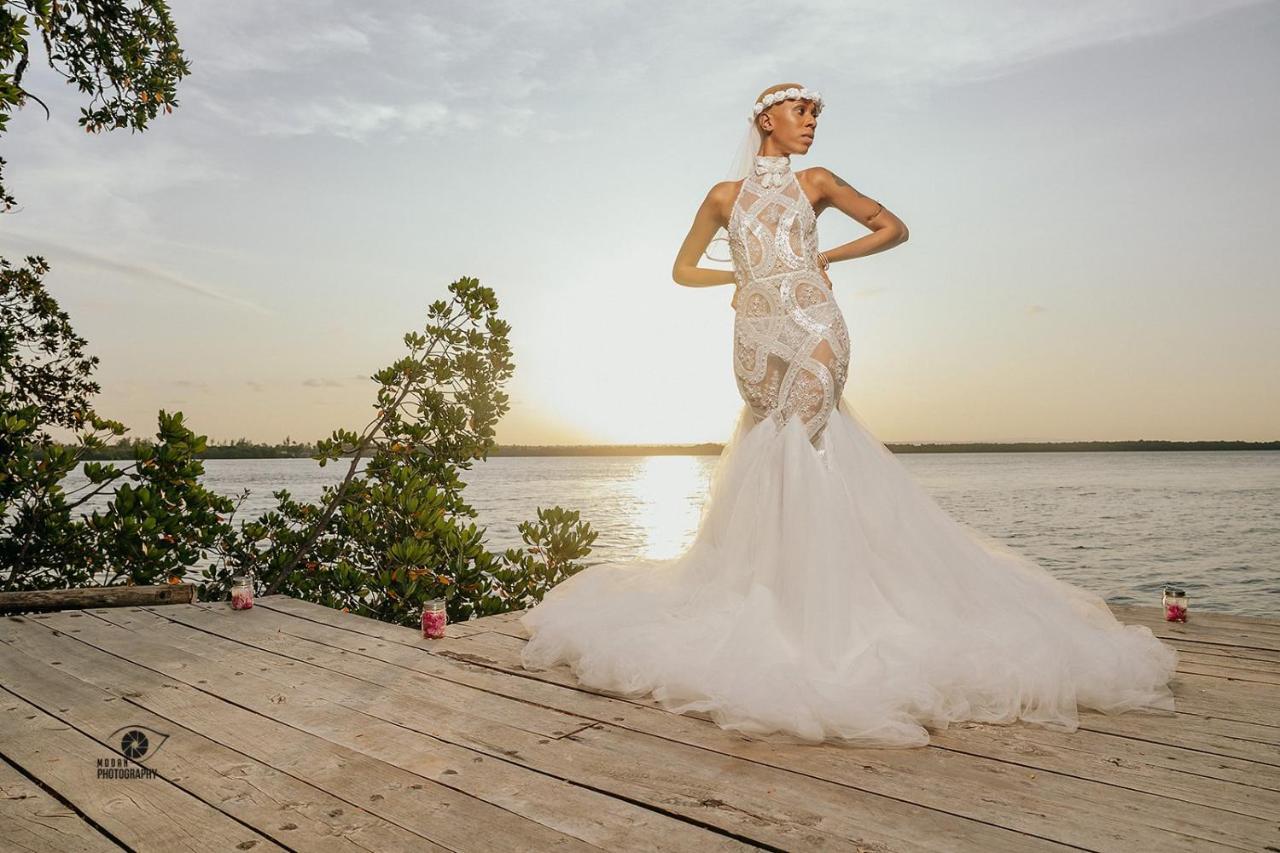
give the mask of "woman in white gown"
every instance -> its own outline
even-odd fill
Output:
[[[1078,706],[1111,713],[1140,709],[1173,711],[1168,685],[1179,657],[1146,627],[1119,624],[1101,597],[1057,579],[1036,563],[948,516],[862,423],[843,397],[850,352],[849,334],[825,273],[825,264],[889,248],[906,238],[901,221],[823,168],[791,172],[790,154],[808,152],[822,96],[793,83],[767,88],[752,112],[743,180],[718,183],[707,196],[676,262],[675,279],[692,287],[735,282],[734,374],[745,405],[715,470],[694,541],[676,558],[613,561],[590,566],[559,584],[520,618],[530,636],[521,656],[530,671],[567,663],[581,685],[625,696],[650,695],[669,711],[703,712],[723,728],[765,739],[894,747],[922,745],[951,722],[1028,723],[1074,732]],[[826,253],[817,251],[816,211],[833,205],[876,232]],[[734,273],[695,266],[717,227],[727,228]]]

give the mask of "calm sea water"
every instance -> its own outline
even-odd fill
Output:
[[[1095,591],[1114,604],[1154,604],[1167,581],[1188,589],[1193,608],[1280,617],[1280,452],[1204,452],[956,453],[897,455],[913,476],[952,516],[1027,554],[1060,578]],[[691,541],[717,456],[650,456],[646,457],[495,457],[461,474],[493,550],[521,544],[516,525],[536,518],[536,508],[558,505],[579,511],[600,535],[587,562],[641,556],[672,557]],[[286,487],[296,500],[318,499],[324,486],[339,481],[346,466],[320,467],[310,460],[206,460],[204,484],[212,490],[235,498],[246,487],[252,492],[237,517],[252,518],[276,504],[271,491]]]

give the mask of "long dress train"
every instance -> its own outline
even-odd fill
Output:
[[[1026,723],[1074,732],[1080,706],[1112,714],[1136,709],[1173,712],[1172,678],[1179,656],[1143,626],[1120,624],[1100,597],[1056,578],[1035,562],[949,516],[859,419],[842,395],[850,356],[846,323],[818,269],[815,213],[785,157],[760,157],[741,187],[729,224],[730,247],[741,287],[734,327],[734,374],[745,404],[713,474],[695,538],[680,555],[665,559],[633,559],[594,564],[558,584],[520,619],[530,635],[521,659],[529,671],[567,664],[581,685],[631,697],[650,695],[670,712],[703,712],[722,727],[745,736],[787,742],[839,741],[862,746],[904,747],[928,744],[930,732],[955,722]]]

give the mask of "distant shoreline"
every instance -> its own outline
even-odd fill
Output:
[[[921,443],[885,442],[885,446],[895,453],[1049,452],[1117,452],[1251,450],[1280,451],[1280,441],[1262,442],[1228,441],[1180,441],[1135,440],[1131,441],[1015,442]],[[724,445],[719,443],[684,445],[506,445],[495,448],[488,456],[624,456],[677,455],[719,455]]]
[[[894,453],[1121,452],[1184,451],[1280,451],[1280,442],[1131,440],[1127,441],[908,443],[886,441],[885,446]],[[723,449],[724,443],[699,443],[695,444],[573,445],[499,445],[489,452],[489,457],[581,457],[678,455],[693,456],[719,456]],[[207,446],[206,452],[196,454],[199,459],[280,459],[287,458],[310,459],[314,451],[314,445],[289,441],[282,445],[256,444],[242,439],[233,444]],[[122,461],[134,459],[131,445],[115,445],[82,454],[81,459],[97,461]]]

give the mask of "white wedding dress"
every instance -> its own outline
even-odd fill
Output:
[[[860,421],[842,395],[851,351],[845,319],[818,269],[815,213],[785,157],[757,157],[757,173],[746,177],[732,212],[728,237],[741,288],[735,321],[734,372],[745,406],[716,467],[695,538],[676,558],[624,560],[591,565],[553,588],[519,619],[530,635],[521,660],[528,671],[567,664],[582,686],[626,696],[651,696],[668,711],[702,711],[720,726],[753,738],[893,747],[925,745],[932,730],[958,721],[1025,722],[1074,732],[1078,706],[1111,713],[1140,709],[1174,711],[1168,684],[1179,657],[1146,627],[1119,624],[1101,597],[1055,578],[1038,564],[948,516]]]

